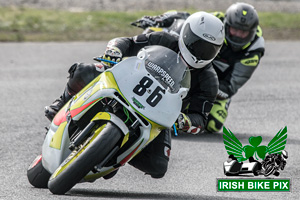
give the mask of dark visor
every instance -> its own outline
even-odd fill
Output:
[[[204,40],[198,36],[194,34],[190,28],[190,24],[187,24],[184,29],[183,32],[183,39],[184,43],[191,54],[197,58],[197,60],[209,60],[213,59],[218,52],[220,48],[221,45],[216,45]]]

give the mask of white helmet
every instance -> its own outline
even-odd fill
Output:
[[[185,61],[192,67],[197,68],[201,68],[205,66],[209,63],[215,58],[222,46],[224,40],[224,36],[225,32],[223,23],[220,19],[209,13],[200,11],[202,12],[197,12],[188,17],[182,27],[179,37],[179,48],[182,55]]]

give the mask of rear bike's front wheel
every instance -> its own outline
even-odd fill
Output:
[[[83,144],[81,148],[77,151],[73,151],[65,160],[60,166],[52,175],[48,183],[48,187],[50,191],[54,194],[63,194],[70,190],[72,187],[85,177],[88,172],[92,170],[95,166],[103,161],[106,157],[114,148],[116,146],[122,135],[121,130],[116,126],[110,122],[106,123],[108,124],[103,125],[95,130],[94,129],[95,133],[99,133],[96,137],[95,135]]]

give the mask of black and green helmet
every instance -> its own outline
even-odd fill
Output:
[[[225,14],[224,25],[225,23],[225,37],[227,41],[235,50],[239,50],[245,48],[245,46],[248,46],[250,42],[254,39],[257,29],[259,22],[258,14],[253,6],[246,3],[235,3],[230,6],[227,10]],[[245,31],[249,31],[249,35],[245,38],[241,38],[230,35],[229,28],[229,27],[233,27],[233,28]]]

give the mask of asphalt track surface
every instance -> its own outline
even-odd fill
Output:
[[[299,125],[300,73],[300,41],[267,41],[265,55],[250,81],[246,84],[232,100],[226,125],[237,137],[244,144],[248,144],[249,136],[263,136],[262,144],[266,145],[282,127],[288,126],[288,138],[286,149],[289,153],[286,169],[281,174],[279,178],[290,178],[292,182],[292,192],[216,192],[216,178],[227,178],[223,173],[222,164],[227,158],[221,134],[185,135],[173,136],[171,156],[168,173],[161,179],[153,179],[127,164],[121,168],[116,176],[109,180],[100,179],[93,183],[86,183],[78,184],[64,196],[56,196],[46,189],[35,189],[28,183],[26,173],[27,168],[32,161],[41,151],[41,147],[45,133],[44,127],[49,125],[43,113],[44,106],[49,104],[60,95],[64,88],[66,82],[68,68],[75,62],[93,62],[92,57],[102,54],[105,48],[106,42],[47,43],[1,43],[0,48],[0,101],[0,199],[20,199],[24,200],[43,199],[203,199],[298,199],[300,187],[299,153],[300,149]]]

